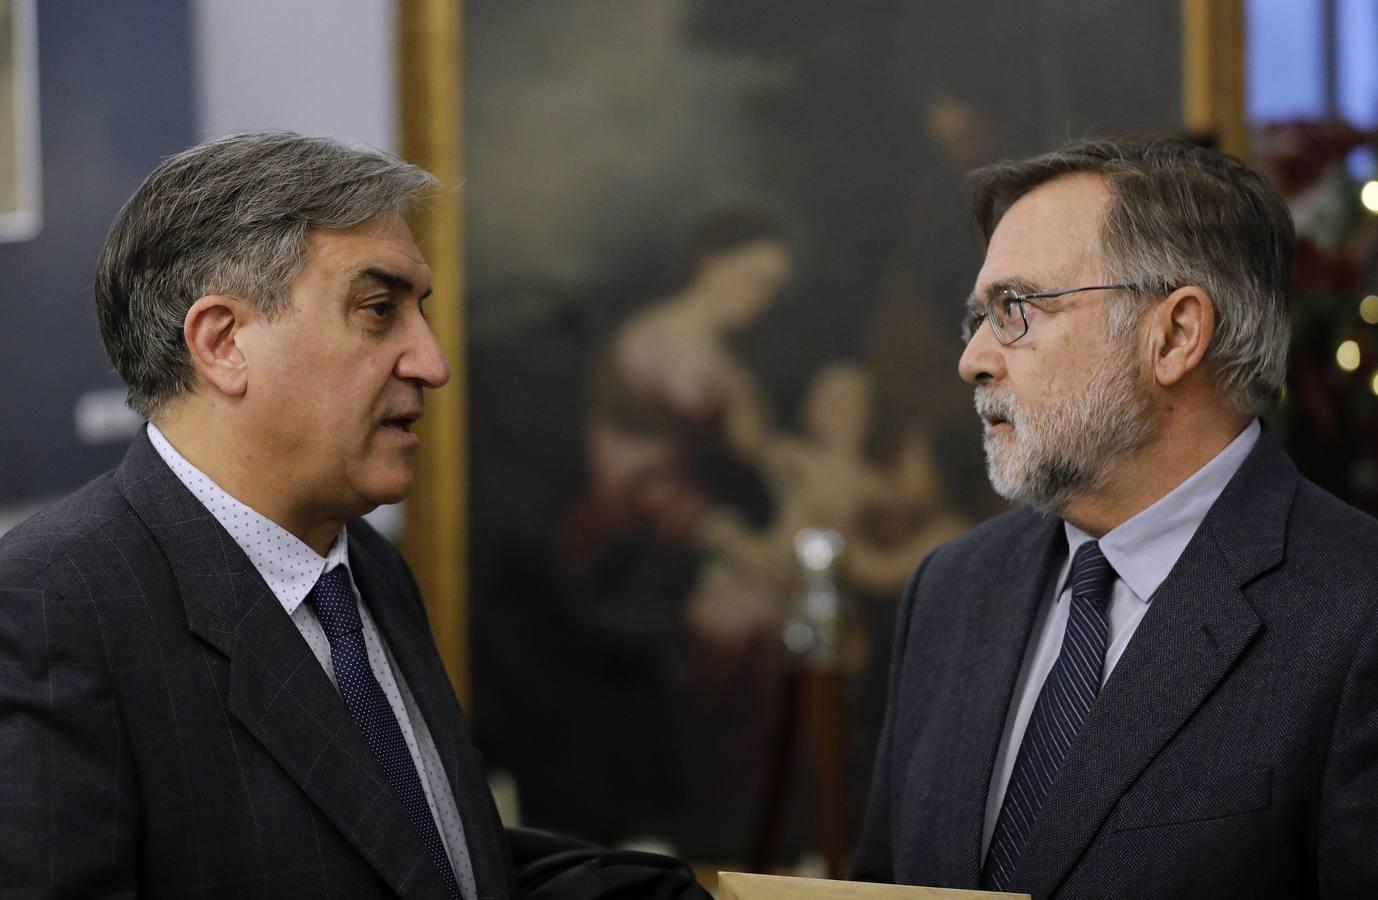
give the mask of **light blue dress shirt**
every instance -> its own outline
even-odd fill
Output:
[[[1102,537],[1098,545],[1117,574],[1108,608],[1109,627],[1102,685],[1110,675],[1148,609],[1155,592],[1166,579],[1207,514],[1256,443],[1262,428],[1255,419],[1222,451],[1170,493]],[[989,788],[985,812],[982,847],[983,859],[988,849],[1022,740],[1040,691],[1059,654],[1070,610],[1069,569],[1078,546],[1094,537],[1064,521],[1068,553],[1038,613],[1008,713]]]

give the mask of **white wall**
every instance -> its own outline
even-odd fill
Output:
[[[392,151],[396,151],[394,39],[395,17],[394,0],[193,0],[192,8],[200,135],[206,137],[251,130],[282,129],[335,137]]]

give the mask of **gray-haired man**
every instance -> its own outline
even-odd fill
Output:
[[[210,142],[167,160],[145,181],[114,222],[99,263],[95,288],[102,336],[134,408],[152,420],[119,467],[7,534],[0,545],[0,883],[6,896],[512,897],[511,860],[470,739],[433,644],[417,589],[402,559],[358,516],[408,493],[425,391],[445,384],[450,374],[423,312],[431,276],[402,215],[435,184],[430,175],[385,155],[289,134],[254,134]]]
[[[1177,141],[1085,143],[976,172],[977,217],[989,242],[970,300],[960,375],[974,387],[990,478],[997,492],[1028,507],[997,518],[932,553],[915,573],[899,616],[888,713],[856,868],[863,879],[1022,891],[1040,897],[1378,897],[1378,524],[1303,480],[1258,418],[1280,391],[1285,368],[1293,228],[1286,207],[1261,177],[1220,154]]]

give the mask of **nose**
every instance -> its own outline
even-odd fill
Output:
[[[959,374],[964,381],[973,385],[1003,378],[1005,373],[1003,347],[996,338],[991,323],[987,320],[982,322],[967,344],[959,360]]]
[[[414,315],[407,346],[397,361],[396,373],[399,378],[417,382],[426,388],[435,389],[444,386],[450,379],[450,370],[441,347],[429,322],[417,311]]]

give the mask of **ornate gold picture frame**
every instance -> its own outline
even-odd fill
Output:
[[[0,241],[27,240],[37,234],[41,225],[39,129],[37,79],[36,0],[0,0]]]

